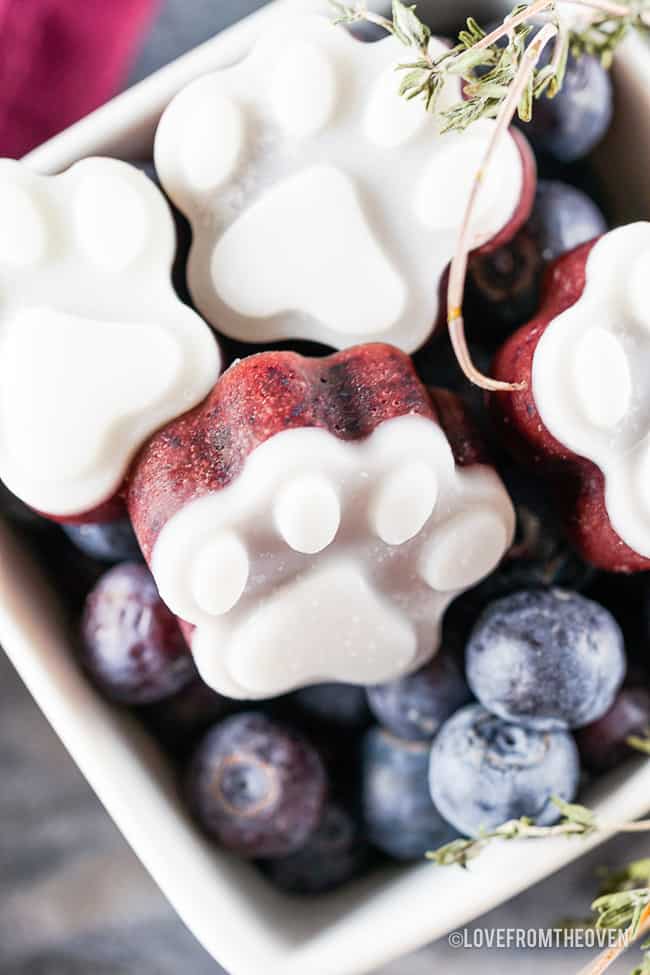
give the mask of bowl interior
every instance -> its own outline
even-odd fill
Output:
[[[271,889],[255,870],[215,849],[194,829],[178,799],[170,771],[154,745],[131,720],[106,705],[81,677],[74,662],[71,641],[53,595],[36,566],[7,527],[0,525],[0,641],[61,739],[120,828],[182,918],[210,953],[234,975],[258,975],[262,964],[269,975],[353,975],[364,972],[455,928],[552,872],[602,840],[602,836],[572,843],[562,840],[522,846],[511,844],[489,850],[468,874],[459,870],[441,870],[427,864],[385,871],[333,895],[313,901],[288,898]],[[278,8],[296,0],[281,0],[225,32],[136,87],[31,154],[27,162],[43,172],[58,172],[86,155],[108,154],[125,158],[148,158],[157,119],[172,95],[194,77],[239,58]],[[617,220],[650,218],[650,80],[650,64],[646,49],[632,38],[621,55],[616,71],[617,113],[614,125],[595,162]],[[650,805],[650,764],[634,762],[601,781],[588,799],[611,821],[640,816]],[[443,16],[459,9],[452,2],[436,6]],[[484,5],[486,16],[501,4]],[[634,151],[630,151],[630,132],[636,137]],[[303,10],[311,1],[299,0]]]

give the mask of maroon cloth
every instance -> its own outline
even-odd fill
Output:
[[[114,94],[124,79],[139,43],[159,4],[159,0],[0,0],[0,155],[16,158],[96,108]]]

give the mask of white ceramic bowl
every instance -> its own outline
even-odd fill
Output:
[[[0,641],[44,712],[106,808],[176,910],[206,949],[233,975],[360,975],[457,927],[546,876],[603,839],[510,844],[489,850],[468,872],[423,864],[391,870],[317,901],[289,899],[270,889],[253,868],[215,849],[196,831],[178,800],[163,759],[136,726],[105,704],[79,674],[53,597],[39,577],[38,569],[6,528],[0,525]],[[28,161],[44,172],[57,172],[88,154],[110,154],[127,158],[149,154],[156,121],[169,98],[193,77],[238,58],[274,11],[267,8],[184,57],[34,152]],[[597,161],[621,219],[650,217],[650,57],[640,42],[630,41],[616,69],[617,121]],[[650,763],[634,762],[602,781],[588,798],[610,822],[639,816],[650,807]]]

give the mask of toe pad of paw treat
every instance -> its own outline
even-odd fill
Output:
[[[650,495],[647,487],[650,468],[650,395],[647,382],[650,354],[647,282],[650,271],[650,223],[641,222],[616,229],[566,255],[551,270],[546,281],[546,292],[539,315],[507,341],[496,358],[496,377],[525,382],[527,388],[512,395],[496,395],[493,400],[494,411],[506,438],[525,459],[532,459],[552,480],[567,516],[569,532],[585,559],[611,571],[637,571],[650,569]]]
[[[443,394],[439,408],[419,380],[408,357],[389,345],[365,345],[319,360],[287,352],[267,352],[244,360],[226,371],[204,404],[154,435],[134,466],[127,502],[138,538],[166,603],[189,626],[192,649],[204,681],[231,697],[263,698],[311,683],[329,680],[368,684],[389,680],[419,666],[437,650],[441,617],[451,598],[493,570],[510,544],[514,518],[511,503],[497,475],[470,444],[458,410],[449,409],[451,394]]]
[[[162,194],[148,179],[127,164],[109,159],[85,159],[60,176],[41,176],[10,160],[0,161],[0,203],[4,217],[0,234],[0,287],[4,301],[0,335],[0,476],[12,491],[31,506],[58,519],[82,516],[104,505],[119,488],[132,455],[159,426],[197,404],[209,392],[220,371],[220,353],[212,333],[199,316],[176,298],[169,279],[175,244],[173,221]]]
[[[193,225],[194,243],[188,266],[189,286],[197,307],[215,328],[240,341],[259,342],[299,337],[343,349],[362,342],[388,341],[410,353],[424,343],[440,319],[444,273],[451,259],[474,177],[494,129],[494,121],[481,119],[465,132],[439,134],[439,118],[399,96],[398,64],[404,61],[405,48],[394,36],[363,46],[343,29],[334,29],[326,17],[298,15],[289,22],[278,20],[242,62],[194,81],[176,96],[164,114],[156,136],[156,166],[164,189]],[[475,213],[474,248],[511,238],[529,213],[534,195],[534,162],[523,139],[509,135],[501,141],[482,188]],[[440,110],[461,99],[459,78],[449,78],[439,103]],[[447,49],[443,42],[432,38],[430,48],[433,58]]]

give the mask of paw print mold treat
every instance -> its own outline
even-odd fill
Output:
[[[545,295],[539,315],[510,339],[498,353],[495,365],[496,377],[526,383],[526,388],[513,394],[494,395],[493,409],[505,439],[554,484],[573,539],[585,559],[606,570],[629,572],[650,569],[650,495],[647,488],[650,469],[650,386],[647,379],[650,362],[650,303],[647,290],[650,271],[650,222],[624,226],[574,250],[551,269],[545,283]]]
[[[298,337],[343,349],[365,341],[387,341],[410,353],[426,342],[444,309],[445,272],[452,256],[473,180],[494,128],[491,120],[479,120],[466,133],[439,135],[439,121],[419,103],[400,98],[397,65],[404,60],[404,48],[393,36],[365,45],[321,16],[306,16],[278,22],[240,64],[195,80],[172,101],[158,127],[155,150],[156,168],[166,192],[193,225],[194,238],[187,278],[197,308],[216,328],[233,338],[250,343]],[[511,238],[530,212],[535,184],[534,162],[522,136],[504,138],[486,177],[475,216],[475,246],[500,244]],[[439,105],[442,109],[460,98],[460,81],[451,79]],[[432,56],[446,49],[442,41],[431,40]]]
[[[152,437],[134,466],[127,497],[134,528],[166,603],[190,625],[192,650],[203,679],[221,693],[240,698],[262,698],[323,680],[374,685],[421,666],[437,649],[441,616],[453,597],[494,569],[512,539],[514,516],[509,499],[494,470],[483,462],[453,395],[441,393],[436,405],[418,378],[408,357],[392,346],[365,345],[325,358],[304,358],[292,352],[267,352],[242,360],[223,375],[204,404]]]
[[[220,371],[220,353],[212,332],[199,316],[176,298],[169,279],[175,245],[172,217],[160,191],[143,175],[125,163],[95,157],[80,162],[61,175],[46,178],[11,160],[0,161],[0,206],[4,215],[0,232],[0,477],[28,505],[56,519],[100,520],[100,510],[119,489],[133,454],[158,427],[196,405],[211,389]]]

